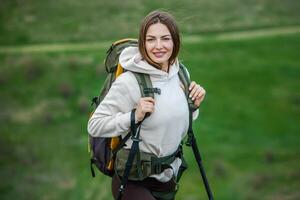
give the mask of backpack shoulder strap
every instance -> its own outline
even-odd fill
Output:
[[[179,78],[183,85],[184,85],[184,89],[188,104],[189,108],[189,126],[187,134],[188,136],[186,143],[187,146],[191,146],[192,145],[192,141],[194,137],[193,128],[192,129],[193,123],[193,113],[197,108],[189,96],[189,87],[191,82],[189,76],[187,69],[182,63],[180,63],[179,68],[179,73],[178,71]]]
[[[154,98],[154,93],[156,93],[160,94],[161,92],[162,91],[158,88],[153,88],[151,80],[149,75],[148,74],[133,72],[136,78],[140,89],[141,95],[141,97],[150,97]]]
[[[190,81],[189,74],[186,67],[181,63],[179,63],[179,71],[178,73],[180,80],[184,86],[185,92],[188,92],[188,90],[186,90],[188,87],[190,83]]]
[[[132,167],[133,159],[136,158],[137,166],[137,173],[139,177],[142,177],[142,168],[140,155],[139,142],[141,141],[139,138],[139,134],[141,129],[140,127],[141,121],[136,127],[135,120],[135,108],[131,113],[131,138],[133,142],[129,153],[127,163],[126,161],[125,167],[120,186],[119,191],[117,198],[117,200],[121,200],[124,192],[125,186],[127,182],[131,167]],[[139,86],[141,93],[141,97],[150,97],[154,98],[154,93],[159,93],[160,95],[160,89],[157,88],[153,88],[151,80],[149,75],[147,74],[132,72],[135,76]],[[147,113],[144,119],[149,116],[149,113]]]
[[[179,70],[178,75],[180,80],[184,87],[184,91],[187,99],[189,108],[192,112],[196,110],[197,108],[194,104],[192,100],[189,97],[189,87],[191,82],[187,68],[181,63],[179,65]]]

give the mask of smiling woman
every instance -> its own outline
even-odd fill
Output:
[[[165,16],[161,13],[160,17],[155,17],[157,14],[157,12],[152,12],[145,18],[142,24],[140,29],[139,42],[139,49],[143,58],[149,63],[155,66],[164,71],[168,71],[169,64],[174,64],[178,55],[180,47],[181,42],[180,41],[179,31],[176,23],[174,18],[168,14],[164,12]]]
[[[169,60],[173,52],[173,48],[174,44],[170,33],[168,29],[164,24],[158,23],[150,26],[147,33],[146,38],[146,50],[147,54],[152,61],[158,64],[163,71],[168,72],[169,68]]]
[[[138,46],[129,46],[122,51],[119,58],[119,64],[126,70],[113,83],[107,94],[94,112],[88,123],[88,132],[94,137],[122,137],[125,144],[117,153],[114,165],[115,171],[112,181],[112,189],[113,195],[116,199],[131,200],[152,200],[156,199],[167,200],[174,199],[177,191],[176,186],[185,166],[181,144],[182,139],[186,136],[192,116],[196,119],[198,115],[198,109],[205,96],[205,90],[193,81],[190,85],[186,69],[178,62],[178,55],[180,47],[180,38],[178,28],[174,19],[169,13],[160,11],[153,11],[145,17],[141,25],[138,42]],[[145,82],[151,82],[151,87],[139,89],[143,82],[138,79],[141,73]],[[138,136],[124,141],[128,132],[135,136],[136,131]],[[179,75],[185,72],[185,80]],[[187,97],[191,98],[191,104],[187,103]],[[128,162],[134,158],[135,153],[137,161]],[[193,114],[191,108],[193,105]]]

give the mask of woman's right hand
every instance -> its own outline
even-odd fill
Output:
[[[136,121],[139,122],[143,120],[147,112],[148,113],[153,113],[154,109],[155,102],[153,98],[151,97],[141,97],[139,101],[136,108],[135,115]]]

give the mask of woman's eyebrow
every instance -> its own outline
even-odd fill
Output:
[[[171,35],[169,34],[160,36],[161,37],[171,37]],[[146,35],[146,37],[156,38],[156,36],[150,35]]]

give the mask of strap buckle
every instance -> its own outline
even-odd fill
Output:
[[[133,142],[137,141],[138,142],[142,141],[142,140],[133,136],[132,135],[131,139]]]
[[[161,93],[161,89],[159,88],[144,88],[144,92],[145,94],[150,93],[156,93],[160,95]]]
[[[152,165],[152,174],[159,174],[163,172],[165,170],[169,168],[172,168],[170,164],[162,163],[154,163],[156,164]]]
[[[162,165],[159,163],[155,163],[153,166],[153,170],[154,174],[158,174],[162,172]]]

